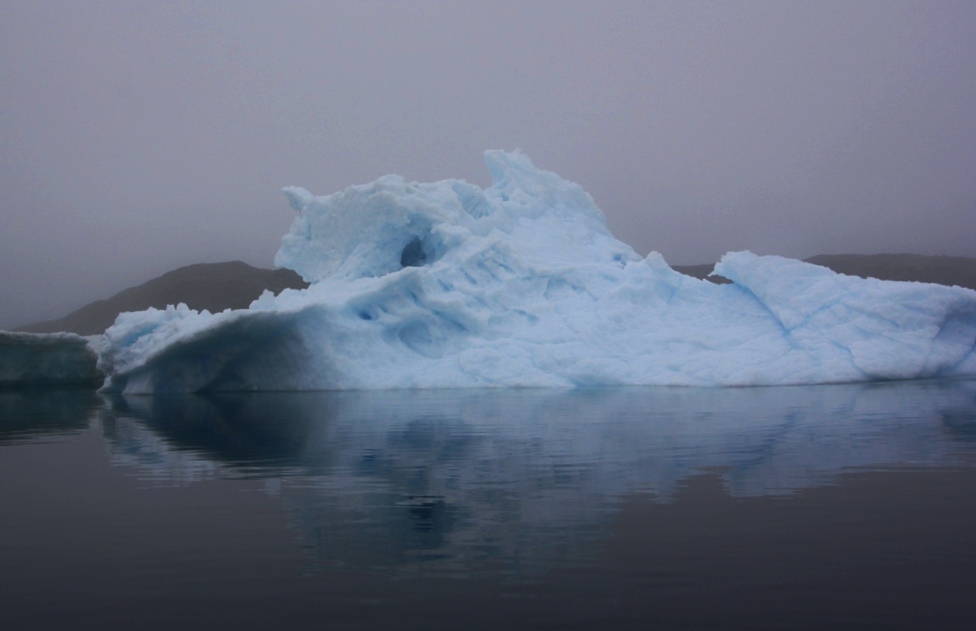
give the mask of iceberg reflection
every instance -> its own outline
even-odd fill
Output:
[[[33,441],[53,436],[77,434],[89,427],[90,421],[102,404],[100,397],[90,390],[77,388],[65,388],[63,389],[9,390],[0,390],[0,445]]]
[[[470,574],[481,569],[529,574],[553,563],[585,562],[621,498],[638,491],[665,502],[689,478],[707,471],[720,475],[731,497],[781,494],[828,483],[853,468],[968,466],[976,450],[976,381],[936,381],[738,389],[636,388],[577,390],[454,390],[236,394],[204,397],[195,395],[116,398],[102,420],[115,463],[139,466],[146,478],[183,482],[210,476],[260,477],[291,508],[293,526],[316,563],[366,569]]]

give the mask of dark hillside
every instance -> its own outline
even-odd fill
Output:
[[[719,284],[726,284],[730,282],[727,278],[716,276],[708,277],[714,268],[714,264],[699,264],[693,265],[680,266],[676,265],[671,268],[682,274],[700,279],[706,279]]]
[[[827,267],[839,273],[857,276],[891,280],[925,282],[976,289],[976,259],[961,257],[916,255],[910,254],[880,254],[876,255],[818,255],[805,260],[808,262]]]
[[[161,308],[182,302],[194,309],[218,312],[228,308],[245,308],[266,289],[276,294],[286,288],[302,288],[308,285],[294,272],[286,269],[272,270],[256,268],[239,261],[212,264],[197,264],[179,268],[138,286],[127,289],[106,300],[95,301],[59,319],[20,327],[18,331],[41,333],[64,331],[85,335],[100,334],[113,323],[119,313],[127,311],[141,311],[150,307]]]
[[[976,259],[961,257],[916,255],[912,254],[880,254],[876,255],[819,255],[806,259],[807,262],[826,267],[838,273],[855,276],[886,280],[925,282],[952,286],[953,285],[976,290]],[[713,268],[712,264],[673,266],[676,271],[697,278],[706,278]],[[711,277],[714,282],[728,282],[725,278]]]

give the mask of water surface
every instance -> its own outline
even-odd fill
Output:
[[[410,391],[106,398],[84,391],[0,392],[0,623],[5,628],[102,625],[150,628],[233,626],[240,628],[649,628],[970,628],[976,617],[976,466],[976,381],[945,381],[778,388]]]

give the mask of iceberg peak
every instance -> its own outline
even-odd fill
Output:
[[[446,180],[427,184],[409,182],[397,175],[387,175],[370,184],[351,187],[328,196],[315,197],[302,188],[290,187],[283,189],[292,207],[299,213],[276,256],[274,265],[292,269],[312,283],[336,276],[346,279],[383,276],[423,260],[426,265],[440,259],[450,248],[461,246],[472,238],[485,238],[493,231],[509,235],[530,230],[525,224],[536,222],[546,223],[535,231],[566,246],[573,241],[589,241],[595,233],[612,239],[606,228],[605,217],[582,187],[534,166],[522,152],[487,151],[484,158],[494,181],[487,191],[462,180]]]

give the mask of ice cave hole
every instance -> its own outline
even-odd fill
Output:
[[[428,261],[428,257],[422,242],[418,237],[414,237],[404,248],[401,255],[400,263],[402,267],[418,267],[422,266]]]

